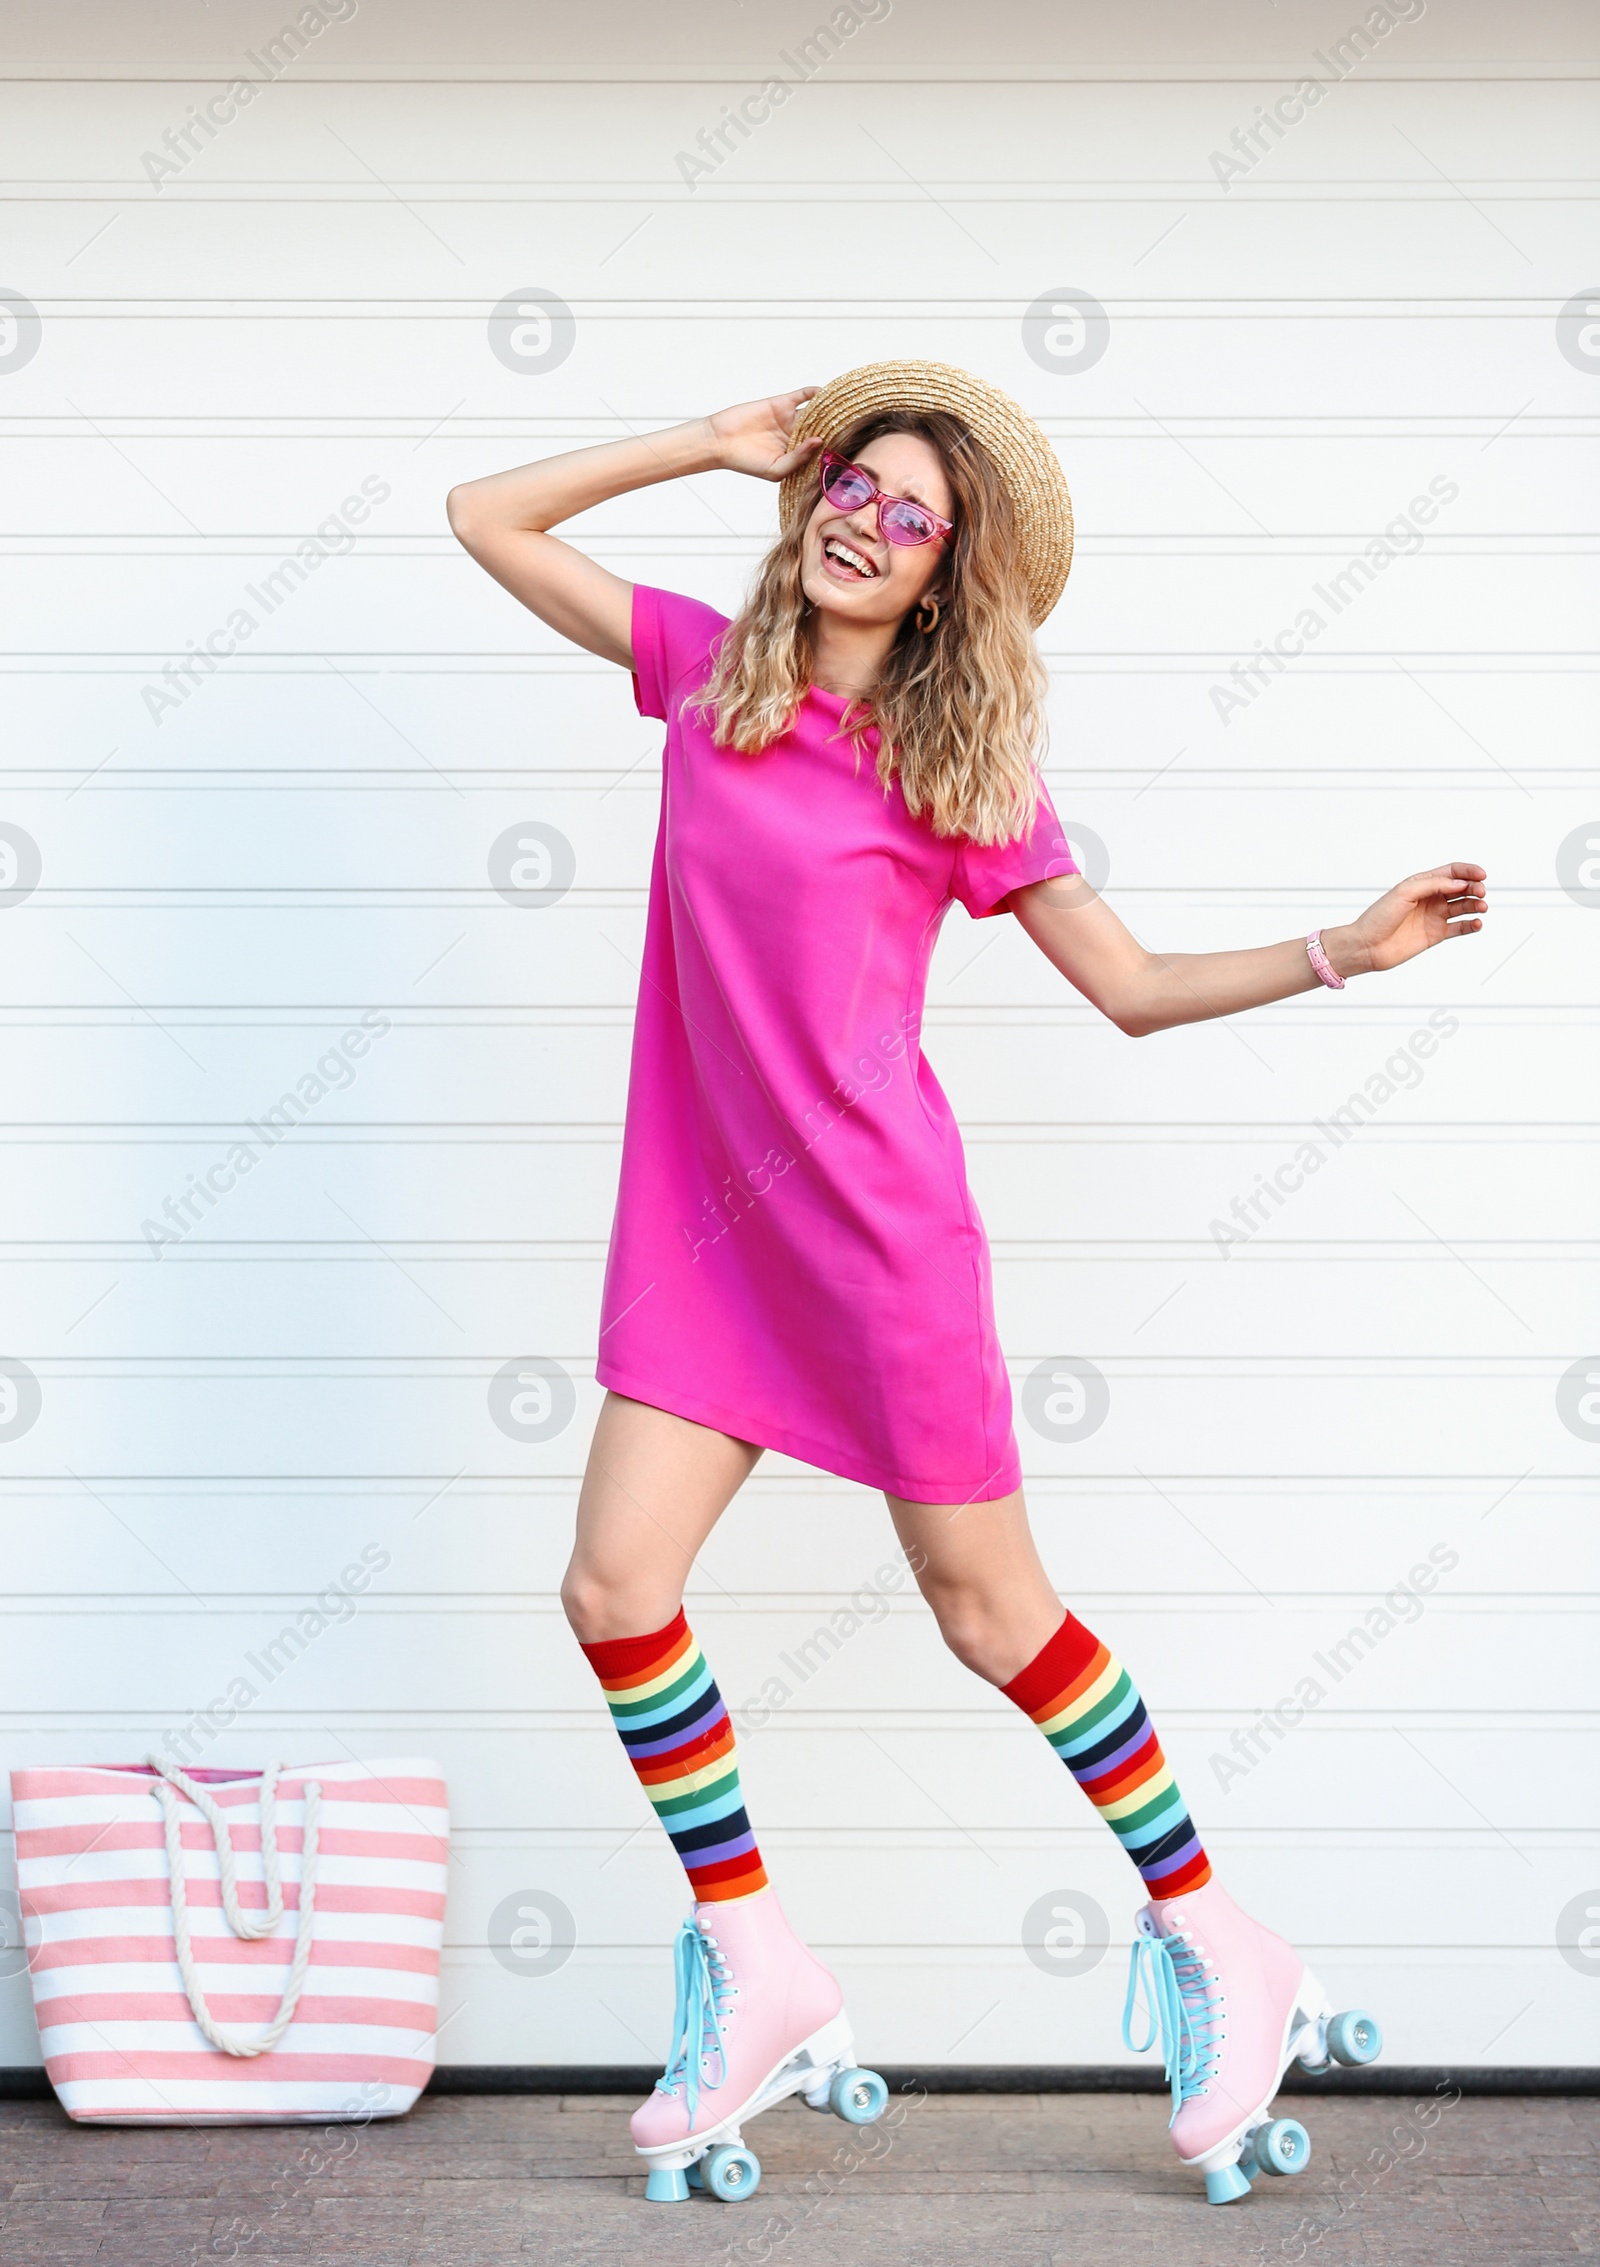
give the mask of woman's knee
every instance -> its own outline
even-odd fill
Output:
[[[568,1623],[581,1643],[594,1643],[651,1633],[669,1623],[682,1600],[631,1571],[575,1561],[569,1566],[561,1586],[560,1599]]]
[[[988,1602],[968,1589],[924,1589],[946,1647],[968,1668],[988,1681],[998,1683],[1006,1680],[996,1669],[1005,1654],[1006,1631],[990,1608]]]
[[[560,1600],[568,1625],[581,1642],[597,1642],[604,1616],[607,1594],[606,1589],[592,1578],[569,1568],[560,1588]]]
[[[925,1584],[923,1590],[948,1648],[970,1671],[999,1688],[1008,1685],[1037,1654],[1059,1625],[1063,1608],[1053,1593],[1017,1596],[985,1587],[931,1587]]]

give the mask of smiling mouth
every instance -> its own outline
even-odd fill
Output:
[[[836,537],[830,536],[823,541],[822,550],[824,561],[849,579],[863,580],[877,579],[879,570],[867,556]]]

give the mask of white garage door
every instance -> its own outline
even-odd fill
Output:
[[[554,1600],[595,1400],[593,1351],[659,772],[623,676],[561,646],[455,550],[441,500],[462,477],[899,354],[968,363],[1016,392],[1058,443],[1080,514],[1077,566],[1043,641],[1054,675],[1051,785],[1073,838],[1141,937],[1191,949],[1295,934],[1443,856],[1481,858],[1495,885],[1491,931],[1385,980],[1132,1046],[1071,996],[1011,924],[946,928],[926,1041],[968,1130],[1038,1526],[1065,1597],[1134,1667],[1226,1877],[1416,2064],[1592,2062],[1597,1848],[1592,1489],[1600,1443],[1593,1152],[1600,817],[1588,712],[1600,299],[1591,233],[1594,14],[1574,0],[1505,7],[932,5],[649,7],[150,5],[10,10],[3,312],[6,714],[0,979],[7,1037],[3,1472],[7,1760],[438,1754],[457,1814],[442,2060],[637,2063],[661,2053],[682,1877],[640,1801]],[[1110,2062],[1134,1879],[1043,1743],[949,1658],[899,1577],[881,1501],[772,1456],[704,1555],[689,1610],[742,1723],[748,1797],[770,1865],[884,2061]],[[625,498],[579,531],[616,570],[733,605],[774,521],[769,490],[721,476]],[[0,2063],[36,2059],[25,1978],[10,1958]]]

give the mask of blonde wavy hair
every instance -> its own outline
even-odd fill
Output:
[[[878,732],[877,774],[886,792],[896,776],[909,813],[928,816],[934,834],[989,846],[1028,832],[1037,806],[1037,775],[1045,744],[1045,673],[1034,642],[1025,585],[1019,572],[1014,507],[993,461],[961,420],[941,410],[875,414],[829,444],[847,458],[890,432],[916,434],[938,451],[952,489],[956,529],[938,591],[941,616],[931,634],[917,630],[914,608],[902,622],[871,696],[849,704],[841,723],[854,743],[858,767],[868,733]],[[712,673],[691,706],[712,720],[713,744],[755,755],[791,729],[813,675],[812,609],[801,587],[801,562],[810,509],[768,551],[746,605],[718,642]]]

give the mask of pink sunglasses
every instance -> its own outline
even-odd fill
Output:
[[[955,524],[912,500],[890,495],[878,488],[864,470],[833,452],[824,449],[819,458],[821,490],[827,501],[840,511],[853,511],[877,503],[879,528],[886,541],[900,547],[918,546],[934,540],[949,540]]]

